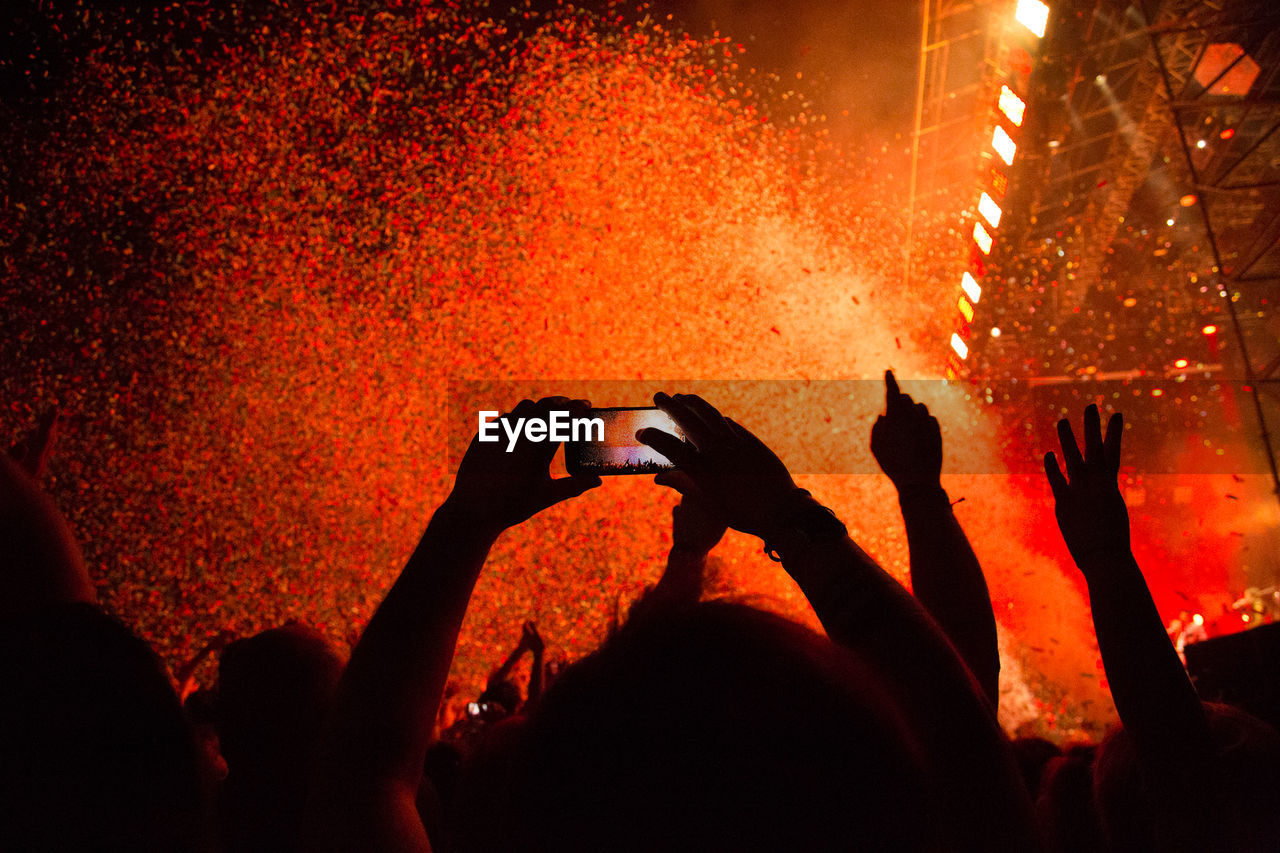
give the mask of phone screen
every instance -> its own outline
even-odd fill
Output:
[[[650,427],[657,428],[683,439],[684,435],[668,414],[654,407],[614,407],[593,409],[587,411],[586,418],[600,418],[604,423],[603,440],[570,441],[565,444],[566,469],[571,473],[593,473],[600,476],[654,473],[676,467],[668,459],[635,438],[637,431]]]

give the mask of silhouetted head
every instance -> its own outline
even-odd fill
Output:
[[[220,657],[217,708],[219,739],[229,772],[221,795],[220,816],[224,845],[234,850],[288,851],[297,837],[311,773],[313,754],[332,704],[344,663],[332,644],[314,629],[293,623],[229,644]]]
[[[0,845],[13,850],[180,850],[194,848],[199,817],[197,758],[179,703],[161,663],[149,646],[118,622],[87,603],[56,607],[2,627],[0,654]]]
[[[537,850],[806,849],[935,850],[934,795],[925,763],[895,707],[871,671],[852,654],[806,628],[774,615],[736,604],[710,603],[631,620],[597,652],[568,667],[529,718],[496,728],[494,738],[467,768],[461,790],[464,848]]]
[[[1237,851],[1273,851],[1280,834],[1280,736],[1273,727],[1237,707],[1216,703],[1204,703],[1217,753],[1211,766],[1192,786],[1184,786],[1199,813],[1212,816],[1215,826],[1212,839],[1219,849]],[[1113,850],[1120,851],[1165,849],[1186,839],[1165,837],[1175,824],[1153,795],[1151,780],[1145,778],[1132,737],[1122,728],[1117,728],[1100,744],[1095,765],[1095,798],[1103,830]]]
[[[220,656],[217,702],[221,746],[232,775],[283,762],[291,764],[309,754],[333,700],[344,663],[331,643],[316,630],[293,622],[229,644]]]
[[[1092,745],[1077,745],[1071,747],[1063,754],[1050,760],[1045,767],[1036,805],[1036,816],[1047,853],[1089,853],[1104,849],[1101,830],[1093,798],[1093,764],[1096,747]]]
[[[1056,744],[1042,737],[1020,737],[1015,739],[1011,743],[1020,771],[1028,792],[1034,801],[1040,790],[1041,779],[1047,765],[1052,759],[1062,756],[1062,751]]]

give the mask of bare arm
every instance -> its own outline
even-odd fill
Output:
[[[1045,454],[1045,469],[1055,497],[1057,520],[1068,548],[1087,583],[1096,634],[1110,688],[1121,719],[1152,778],[1169,780],[1168,793],[1173,795],[1203,773],[1213,751],[1208,723],[1197,695],[1166,632],[1130,547],[1128,513],[1117,483],[1123,422],[1119,413],[1111,417],[1104,441],[1097,406],[1089,406],[1085,413],[1085,451],[1082,457],[1069,422],[1065,418],[1057,425],[1067,473],[1064,477],[1054,453]]]
[[[520,442],[510,454],[498,445],[473,442],[461,464],[452,493],[435,514],[402,573],[374,615],[353,652],[341,682],[310,810],[308,843],[311,849],[426,850],[430,846],[414,805],[432,725],[442,697],[461,625],[475,584],[490,549],[500,533],[553,504],[600,484],[594,476],[551,479],[547,468],[558,445]],[[583,414],[587,402],[555,398],[534,403],[525,400],[511,413],[512,417],[546,416],[553,408]]]
[[[735,528],[761,537],[802,589],[832,640],[849,648],[880,673],[939,772],[942,803],[958,849],[1023,850],[1034,848],[1029,803],[1006,741],[975,682],[949,642],[917,601],[850,539],[841,523],[805,491],[798,489],[781,461],[753,435],[697,397],[659,395],[654,401],[675,419],[691,442],[684,442],[657,430],[644,430],[641,439],[674,461]],[[658,482],[671,482],[671,475],[663,474]]]
[[[953,511],[947,494],[941,486],[942,442],[939,425],[925,405],[900,392],[892,372],[886,370],[886,414],[878,418],[872,432],[871,448],[881,467],[897,489],[909,547],[912,589],[916,597],[941,627],[975,677],[993,708],[997,705],[1000,662],[994,612],[981,566]]]
[[[530,673],[526,693],[526,704],[532,706],[540,699],[543,691],[544,675],[544,665],[545,644],[538,631],[536,625],[533,621],[525,621],[523,628],[523,637],[525,644],[532,652],[532,659]]]

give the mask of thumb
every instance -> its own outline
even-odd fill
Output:
[[[698,490],[692,479],[683,471],[673,469],[657,473],[654,480],[655,484],[671,488],[683,495],[687,495]]]
[[[583,474],[552,480],[547,489],[545,505],[549,506],[578,496],[602,484],[601,478],[593,474]]]

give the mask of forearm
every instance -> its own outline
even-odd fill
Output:
[[[695,604],[701,596],[708,552],[700,548],[676,545],[669,553],[666,570],[653,591],[654,597],[668,603],[682,603]]]
[[[875,664],[896,671],[896,677],[929,692],[955,690],[976,696],[978,687],[939,628],[908,591],[847,536],[837,540],[807,544],[782,553],[784,566],[803,591],[832,640],[866,654]],[[908,659],[915,662],[912,668],[904,666]]]
[[[995,619],[987,586],[980,564],[952,509],[948,496],[940,486],[905,488],[898,494],[909,546],[912,588],[915,596],[947,635],[977,680],[993,708],[997,705],[1000,662]]]
[[[847,536],[812,543],[802,538],[778,546],[785,567],[802,589],[832,640],[849,648],[879,672],[939,776],[945,802],[940,804],[953,824],[960,849],[1030,850],[1034,833],[1030,818],[1030,803],[1019,777],[1008,744],[976,682],[945,636],[913,597]]]
[[[490,679],[490,683],[495,683],[506,679],[514,668],[526,650],[525,644],[521,641],[513,650]]]
[[[408,563],[367,626],[344,673],[335,710],[332,742],[339,767],[373,784],[396,781],[417,787],[434,719],[442,697],[461,625],[478,575],[496,536],[478,529],[446,502],[435,514]]]
[[[1096,636],[1113,699],[1123,723],[1148,768],[1168,763],[1186,768],[1203,768],[1212,750],[1209,728],[1199,699],[1166,632],[1139,567],[1130,552],[1096,553],[1082,560],[1081,569],[1087,581]]]
[[[526,696],[526,704],[533,705],[540,699],[543,687],[544,671],[544,652],[536,648],[533,653],[532,663]]]

